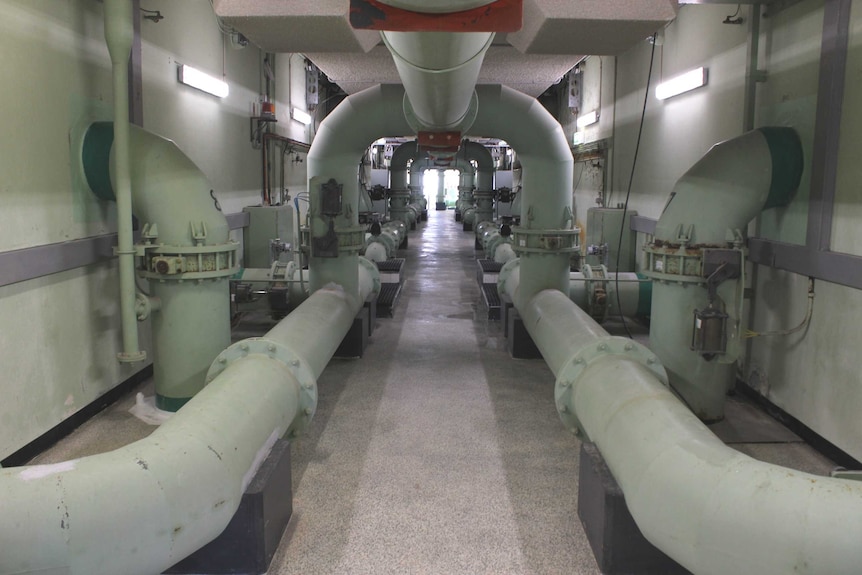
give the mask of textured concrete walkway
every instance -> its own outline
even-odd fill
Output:
[[[307,435],[294,444],[295,514],[269,573],[276,574],[345,573],[499,574],[506,573],[599,574],[576,514],[578,444],[558,420],[553,401],[553,376],[541,360],[512,360],[506,351],[501,326],[484,318],[476,276],[472,234],[463,232],[451,212],[430,212],[429,221],[410,235],[409,248],[401,254],[407,259],[408,280],[392,319],[381,319],[362,360],[334,360],[321,377],[319,410]]]

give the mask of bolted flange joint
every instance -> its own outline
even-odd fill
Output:
[[[253,354],[266,356],[285,365],[293,374],[299,384],[299,403],[296,416],[285,434],[289,437],[294,438],[301,434],[308,426],[315,412],[318,398],[316,381],[310,366],[301,358],[286,346],[282,344],[269,339],[261,338],[249,338],[235,343],[222,351],[212,363],[207,373],[205,382],[208,384],[231,364],[236,361]]]
[[[564,426],[582,439],[590,440],[575,414],[575,395],[581,377],[591,364],[607,356],[616,356],[621,359],[640,363],[655,374],[664,385],[668,387],[668,378],[664,368],[656,355],[646,347],[630,339],[616,336],[609,336],[595,339],[591,344],[580,349],[569,359],[561,370],[555,384],[555,400],[557,409]]]

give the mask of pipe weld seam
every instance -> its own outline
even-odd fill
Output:
[[[230,365],[250,355],[261,355],[283,364],[292,372],[299,384],[299,408],[295,418],[288,428],[287,435],[292,438],[297,437],[306,429],[316,410],[318,395],[315,376],[308,362],[282,343],[263,337],[254,337],[236,342],[221,352],[212,363],[207,373],[205,381],[208,385]]]
[[[409,61],[394,48],[386,37],[382,32],[381,37],[386,47],[394,57],[416,71],[429,74],[445,74],[455,72],[465,67],[477,59],[482,58],[492,44],[495,35],[492,33],[486,42],[475,55],[453,67],[441,69],[437,69],[425,68]]]
[[[557,409],[563,424],[572,432],[589,440],[589,434],[583,427],[576,414],[576,406],[573,401],[575,389],[588,367],[600,359],[609,356],[615,356],[641,364],[653,373],[664,386],[668,386],[668,378],[665,369],[655,354],[643,345],[624,337],[608,336],[595,339],[588,345],[576,351],[566,362],[560,372],[555,383],[555,397]]]

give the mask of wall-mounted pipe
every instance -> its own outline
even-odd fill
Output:
[[[577,230],[573,229],[572,201],[573,175],[573,160],[567,139],[560,125],[536,99],[503,86],[477,86],[480,108],[470,133],[504,139],[518,152],[523,168],[523,191],[521,226],[515,229],[515,250],[519,253],[524,271],[516,305],[519,309],[536,293],[544,289],[568,290],[570,253],[577,250]]]
[[[221,353],[210,370],[211,384],[148,437],[114,451],[58,464],[0,469],[0,540],[0,573],[67,573],[71,575],[149,575],[162,572],[219,535],[231,519],[249,482],[278,438],[307,424],[316,406],[316,380],[346,334],[368,292],[357,292],[356,298],[337,287],[322,288],[263,337],[240,341]]]
[[[725,445],[680,402],[664,383],[664,370],[654,354],[627,338],[612,337],[560,292],[549,290],[538,293],[520,311],[525,325],[556,378],[557,409],[568,428],[579,428],[589,440],[595,442],[624,493],[626,504],[646,539],[696,575],[722,575],[730,573],[757,573],[761,575],[782,575],[790,573],[849,575],[858,573],[862,558],[857,535],[862,532],[862,483],[817,476],[755,460]]]
[[[113,128],[116,147],[112,165],[116,178],[116,191],[118,242],[117,250],[120,279],[120,305],[122,324],[122,352],[118,354],[119,361],[126,363],[146,360],[146,352],[139,347],[137,319],[135,308],[136,295],[135,278],[135,253],[133,242],[129,138],[129,99],[128,64],[134,36],[133,27],[133,10],[131,0],[104,0],[104,30],[112,65],[114,119]]]
[[[764,209],[788,204],[798,186],[803,168],[802,146],[796,133],[792,128],[761,128],[715,146],[678,181],[657,224],[654,241],[646,248],[647,262],[644,273],[655,280],[651,319],[651,345],[667,369],[671,384],[698,416],[705,420],[716,420],[723,417],[726,391],[735,383],[735,361],[743,354],[741,305],[744,287],[743,278],[726,280],[718,285],[716,301],[710,303],[703,273],[705,253],[710,249],[735,250],[741,262],[744,233],[749,222]],[[702,354],[691,349],[695,310],[715,309],[726,314],[726,352],[715,356]]]
[[[136,127],[130,131],[128,140],[133,159],[130,168],[133,210],[142,225],[142,242],[138,247],[143,263],[137,273],[151,281],[150,294],[161,301],[161,309],[152,315],[154,378],[158,407],[174,412],[204,386],[203,376],[215,356],[230,343],[229,279],[238,269],[235,252],[239,245],[229,239],[229,225],[213,196],[209,183],[194,163],[171,141]],[[117,178],[110,159],[118,153],[113,128],[107,121],[91,124],[85,135],[82,150],[84,170],[87,181],[94,193],[103,198],[112,198],[117,188]]]
[[[360,244],[354,249],[339,250],[337,257],[322,257],[312,252],[308,261],[311,269],[310,290],[315,291],[331,282],[341,286],[350,294],[358,293],[357,257],[364,244],[365,227],[358,227],[358,162],[370,144],[380,137],[411,134],[412,130],[402,114],[392,112],[399,109],[404,96],[403,87],[395,85],[379,85],[349,96],[321,123],[308,156],[309,193],[313,206],[319,206],[322,184],[332,179],[343,186],[342,213],[334,221],[336,231],[352,237],[355,230],[359,230]],[[328,222],[314,213],[310,219],[312,237],[319,237],[328,234]]]

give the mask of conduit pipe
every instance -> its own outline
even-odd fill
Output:
[[[56,464],[0,469],[0,542],[0,573],[67,573],[71,575],[158,574],[220,535],[238,507],[242,494],[278,438],[301,429],[312,418],[316,403],[316,381],[346,333],[368,292],[347,293],[336,285],[319,290],[264,336],[240,341],[221,353],[210,368],[211,383],[148,437],[114,451]]]
[[[538,292],[520,310],[525,325],[556,378],[556,404],[562,419],[569,429],[579,428],[585,437],[597,445],[624,494],[627,507],[647,540],[696,575],[725,575],[729,573],[756,573],[760,575],[810,574],[857,575],[862,556],[857,536],[862,532],[862,483],[817,476],[755,460],[723,444],[667,387],[665,372],[656,356],[628,338],[612,337],[556,289]]]
[[[647,263],[644,274],[655,280],[651,319],[651,345],[667,369],[672,387],[679,393],[698,416],[705,420],[717,420],[723,417],[726,391],[735,383],[735,362],[743,354],[741,305],[744,287],[743,278],[731,279],[719,284],[714,308],[728,315],[726,322],[726,353],[711,357],[691,350],[695,310],[710,309],[705,277],[702,272],[705,249],[731,250],[742,261],[744,234],[748,223],[764,209],[788,204],[799,184],[803,167],[802,150],[798,135],[792,128],[761,128],[715,146],[678,181],[657,223],[654,242],[646,247]]]
[[[150,295],[160,302],[160,309],[149,311],[146,299],[140,301],[139,312],[142,317],[152,316],[154,375],[157,404],[162,409],[175,411],[202,388],[206,371],[215,356],[230,343],[229,279],[238,269],[235,254],[238,244],[229,239],[229,225],[214,197],[207,179],[192,161],[171,141],[134,126],[128,138],[133,159],[130,168],[133,210],[142,225],[142,243],[134,252],[143,257],[139,276],[150,280]],[[91,125],[85,134],[82,153],[85,176],[93,192],[102,199],[112,199],[118,193],[118,179],[111,160],[118,153],[112,123],[98,122]]]
[[[545,289],[556,289],[567,294],[569,282],[569,258],[571,253],[577,250],[577,230],[573,228],[572,200],[573,178],[573,160],[567,140],[560,125],[536,99],[506,87],[498,86],[477,86],[480,108],[470,133],[504,139],[518,152],[523,167],[522,214],[520,227],[514,228],[514,244],[524,270],[518,296],[513,300],[519,310],[537,293]]]
[[[313,292],[330,283],[340,285],[350,295],[358,294],[358,253],[364,245],[365,227],[358,227],[358,163],[368,146],[379,137],[412,134],[412,130],[401,113],[392,113],[403,101],[404,89],[397,85],[378,85],[347,97],[321,124],[308,155],[307,162],[312,213],[310,219],[311,237],[319,237],[328,233],[328,223],[319,216],[321,185],[333,179],[343,187],[341,215],[334,219],[336,233],[341,235],[337,257],[320,257],[312,251],[309,261],[311,271],[310,288]],[[352,242],[357,229],[359,234],[358,246]]]
[[[135,253],[133,242],[131,184],[130,178],[128,65],[134,36],[133,27],[133,9],[131,0],[104,0],[104,31],[112,64],[114,135],[116,146],[112,167],[116,175],[116,192],[118,238],[117,253],[120,278],[120,305],[122,328],[122,352],[118,354],[119,361],[126,364],[146,360],[146,352],[140,349],[135,305],[136,299],[135,272]]]
[[[405,113],[416,130],[462,130],[469,127],[471,112],[475,112],[475,96],[474,89],[484,57],[494,38],[494,33],[478,32],[451,33],[447,32],[403,32],[383,31],[380,36],[392,55],[399,75],[405,88],[407,96],[404,102]],[[424,3],[417,1],[411,10],[422,12]]]

